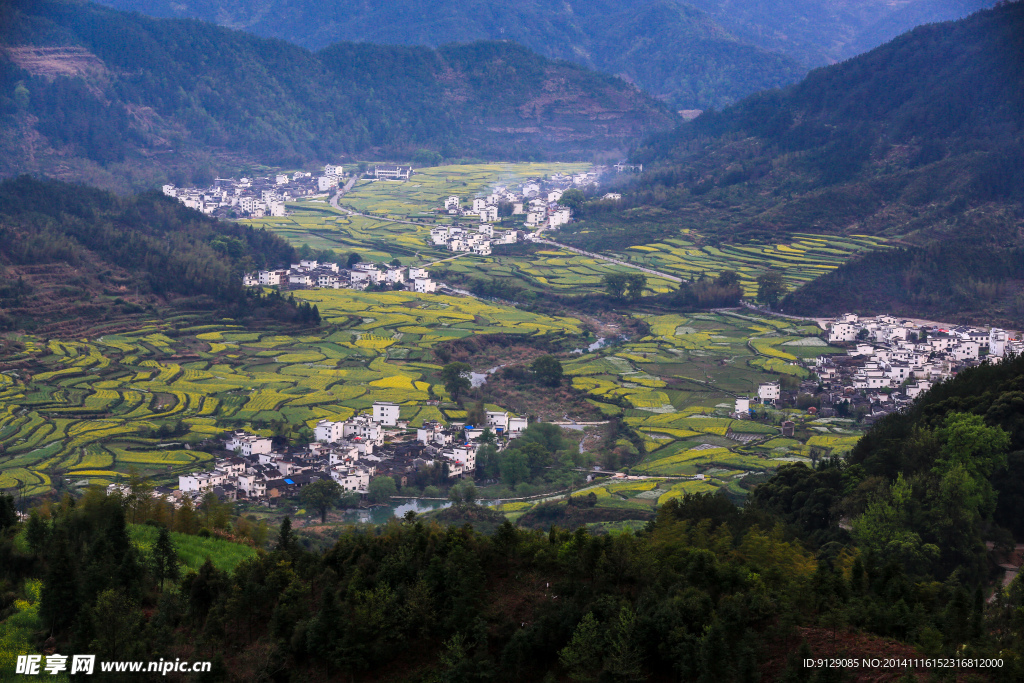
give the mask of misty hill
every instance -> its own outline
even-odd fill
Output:
[[[291,261],[295,250],[275,234],[236,223],[225,223],[208,218],[155,191],[127,198],[85,186],[20,176],[0,183],[0,329],[40,329],[73,333],[91,325],[109,326],[119,318],[175,302],[190,309],[222,310],[235,316],[266,315],[288,321],[294,317],[294,307],[273,301],[256,301],[242,286],[241,275],[249,269],[280,266]]]
[[[623,77],[681,109],[721,107],[754,92],[796,82],[807,70],[794,59],[737,39],[707,14],[677,0],[569,0],[557,3],[528,0],[505,2],[497,0],[359,0],[343,3],[324,3],[313,0],[105,0],[103,4],[162,17],[193,17],[269,37],[281,38],[314,50],[338,41],[437,46],[454,41],[512,40],[548,57],[569,60],[587,67]]]
[[[420,147],[438,151],[447,157],[468,156],[514,159],[587,156],[595,150],[624,149],[643,134],[671,126],[675,120],[667,108],[623,81],[566,62],[550,61],[512,43],[478,43],[440,48],[337,44],[317,53],[277,40],[264,39],[191,20],[158,20],[76,1],[6,2],[1,8],[5,40],[0,56],[0,173],[39,172],[111,186],[149,185],[169,175],[180,182],[251,162],[285,165],[373,155],[407,159]]]
[[[906,0],[899,2],[887,0],[717,0],[687,0],[688,4],[705,12],[732,34],[748,43],[784,54],[810,66],[818,66],[846,59],[870,50],[917,26],[962,18],[974,12],[995,5],[995,0]]]

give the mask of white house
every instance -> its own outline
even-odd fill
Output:
[[[429,277],[427,270],[423,268],[414,268],[410,267],[408,270],[408,278],[412,280],[419,279],[425,279]]]
[[[455,196],[449,196],[445,202],[445,209],[454,209],[458,210],[461,205],[461,201],[459,197]]]
[[[333,443],[342,439],[344,432],[344,422],[333,422],[325,420],[320,420],[314,428],[314,437],[317,442]]]
[[[331,469],[331,477],[337,483],[346,491],[365,492],[368,488],[372,469],[356,465],[348,467],[336,467]]]
[[[266,481],[261,475],[253,474],[244,474],[237,477],[236,482],[239,489],[245,492],[248,497],[253,498],[260,498],[266,496]]]
[[[283,185],[288,183],[290,178],[285,174],[277,174],[275,179],[276,185]]]
[[[272,439],[268,437],[262,437],[248,434],[244,432],[235,432],[227,440],[225,446],[226,450],[239,452],[243,456],[249,456],[264,453],[270,453],[272,449]]]
[[[272,271],[259,271],[259,284],[265,286],[279,286],[282,282],[283,278],[287,277],[287,271],[283,270],[276,270]]]
[[[508,436],[511,438],[515,438],[528,428],[528,418],[524,417],[510,417],[508,423]]]
[[[418,278],[413,281],[413,291],[419,293],[432,293],[436,292],[436,283],[428,278]]]
[[[859,331],[859,326],[853,323],[840,322],[830,324],[829,333],[829,342],[851,342],[856,341],[857,335]]]
[[[740,414],[748,414],[750,410],[750,399],[745,397],[737,398],[735,402],[735,413]]]
[[[373,403],[372,407],[373,413],[373,420],[378,423],[389,426],[396,426],[398,421],[400,408],[398,404],[387,402],[378,402]]]
[[[339,177],[343,175],[343,165],[331,165],[329,164],[324,166],[324,176],[332,176]]]
[[[318,189],[321,193],[337,187],[339,182],[338,176],[328,175],[318,177],[317,181],[318,185]]]
[[[989,333],[989,354],[995,357],[1003,357],[1006,353],[1008,338],[1007,332],[999,328],[992,328]]]
[[[758,391],[758,396],[762,401],[762,402],[775,401],[779,399],[781,394],[780,386],[780,382],[769,382],[759,384]]]
[[[499,431],[504,432],[508,430],[510,418],[508,412],[500,411],[487,411],[486,416],[486,426],[495,431]]]
[[[408,180],[413,170],[412,166],[378,165],[372,170],[371,175],[378,179],[401,180]]]

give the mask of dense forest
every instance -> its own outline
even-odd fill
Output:
[[[300,310],[280,299],[255,297],[242,287],[241,276],[250,269],[283,266],[292,260],[295,250],[274,234],[240,224],[213,220],[155,191],[128,198],[85,186],[21,176],[0,183],[0,314],[0,324],[6,329],[24,329],[65,324],[81,319],[97,321],[103,316],[135,314],[168,303],[231,313],[239,317],[256,314],[277,317],[286,322],[298,321]]]
[[[454,41],[511,40],[549,58],[568,60],[589,68],[623,77],[678,109],[701,109],[724,106],[754,92],[793,83],[806,73],[806,68],[793,59],[736,39],[706,14],[677,0],[571,0],[559,3],[525,0],[511,3],[492,0],[394,0],[390,2],[359,1],[335,5],[306,0],[217,0],[213,2],[180,3],[163,0],[107,0],[102,4],[162,17],[193,17],[269,37],[281,38],[315,50],[339,41],[438,46]]]
[[[771,236],[784,231],[847,232],[900,235],[924,229],[931,232],[961,230],[958,220],[974,221],[970,209],[987,204],[1019,206],[1024,175],[1020,163],[1024,139],[1024,4],[1013,3],[955,22],[921,27],[863,56],[812,72],[803,82],[788,89],[758,94],[720,112],[710,112],[670,133],[652,138],[634,157],[649,166],[631,200],[633,206],[655,206],[721,234]]]
[[[191,20],[157,20],[70,0],[13,1],[0,4],[0,22],[5,49],[0,52],[0,174],[35,172],[112,187],[152,186],[168,176],[174,182],[203,181],[249,161],[283,166],[377,154],[410,158],[421,148],[444,155],[518,159],[591,156],[595,151],[623,150],[642,135],[672,126],[674,113],[624,81],[568,63],[548,60],[512,43],[476,43],[438,48],[337,44],[317,53],[281,41],[265,39]]]
[[[974,680],[1015,681],[1024,676],[1020,622],[1024,593],[1020,580],[992,593],[996,559],[1024,530],[1024,357],[1001,363],[973,368],[934,388],[907,411],[884,418],[859,442],[848,461],[824,459],[813,469],[800,464],[783,467],[741,510],[720,495],[688,495],[664,504],[641,532],[607,535],[499,525],[489,535],[408,515],[376,529],[350,529],[325,553],[306,551],[286,520],[267,549],[228,572],[211,563],[182,573],[169,534],[143,549],[132,543],[129,522],[209,535],[202,519],[259,545],[260,536],[222,509],[173,512],[147,495],[109,496],[99,488],[78,499],[49,500],[21,523],[13,515],[14,500],[0,496],[0,616],[20,625],[27,646],[39,648],[47,638],[60,652],[95,652],[102,659],[213,659],[215,669],[204,680],[393,680],[426,681],[541,680],[834,681],[877,680],[877,669],[812,670],[801,663],[807,657],[1000,657],[1001,667],[958,672]],[[465,499],[455,517],[474,519],[474,502]],[[887,672],[916,681],[913,664]]]
[[[856,312],[863,315],[882,314],[923,317],[936,320],[953,320],[1001,326],[1017,329],[1024,325],[1024,246],[993,249],[987,240],[956,239],[935,242],[925,247],[913,247],[873,252],[849,262],[790,293],[780,304],[781,310],[802,315],[821,316],[840,311]]]

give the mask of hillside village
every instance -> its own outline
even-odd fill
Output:
[[[225,219],[252,218],[287,215],[286,203],[330,194],[343,184],[345,178],[403,182],[412,179],[414,171],[412,166],[378,164],[362,172],[355,170],[346,175],[342,165],[327,163],[319,173],[300,171],[258,177],[218,178],[207,188],[178,187],[173,184],[162,185],[163,194],[205,214]],[[608,168],[595,166],[592,170],[571,175],[558,173],[542,178],[529,178],[516,187],[497,186],[486,196],[469,198],[465,203],[459,196],[450,196],[434,211],[440,215],[463,218],[475,218],[487,223],[494,223],[504,218],[520,216],[526,229],[555,229],[571,220],[571,209],[558,203],[565,191],[575,188],[580,189],[596,185]],[[603,198],[610,200],[622,199],[620,194],[608,193]]]
[[[844,314],[825,324],[824,336],[828,343],[846,346],[846,355],[823,355],[807,365],[813,377],[784,390],[781,381],[760,384],[754,403],[791,405],[806,408],[822,417],[857,416],[869,425],[883,416],[906,406],[936,383],[983,362],[998,362],[1010,354],[1024,354],[1024,341],[1013,339],[1007,331],[997,328],[985,330],[965,326],[951,327],[920,325],[912,321],[885,315],[861,318],[854,314]],[[735,414],[741,418],[751,408],[750,399],[738,399]],[[825,341],[811,337],[801,341],[811,340],[820,345]]]
[[[371,286],[384,286],[422,293],[435,293],[439,286],[431,279],[425,268],[390,266],[379,267],[371,262],[354,263],[351,268],[342,268],[338,264],[313,260],[302,260],[286,269],[266,270],[247,273],[243,278],[243,285],[249,287],[273,286],[283,289],[338,289],[345,288],[363,290]]]
[[[345,491],[366,495],[372,477],[391,476],[399,486],[408,486],[418,474],[440,481],[459,479],[473,474],[476,466],[476,454],[486,429],[495,436],[500,449],[528,427],[528,419],[497,411],[487,412],[487,425],[470,427],[458,422],[447,427],[436,421],[424,422],[413,439],[408,424],[398,419],[399,405],[386,402],[375,402],[371,414],[362,414],[342,422],[320,421],[314,429],[315,441],[300,449],[276,449],[271,438],[239,432],[231,433],[223,447],[230,454],[215,460],[213,470],[180,475],[178,491],[158,491],[175,499],[179,504],[186,496],[196,501],[211,491],[223,500],[269,503],[297,495],[303,487],[321,479],[332,479]]]

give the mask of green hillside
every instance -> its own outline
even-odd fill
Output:
[[[0,57],[0,173],[37,172],[114,187],[150,187],[163,179],[203,181],[252,161],[278,166],[388,155],[405,160],[424,147],[449,157],[534,158],[587,157],[598,151],[623,150],[644,134],[670,127],[676,119],[668,109],[624,81],[567,63],[548,60],[512,43],[479,43],[449,46],[439,49],[338,44],[317,53],[277,40],[264,39],[190,20],[158,20],[67,0],[12,2],[0,5],[0,22],[5,26]]]
[[[257,557],[256,549],[250,545],[230,541],[212,536],[206,537],[172,531],[170,537],[182,565],[182,572],[193,571],[198,572],[207,559],[220,571],[231,572],[243,561]],[[159,535],[159,527],[142,524],[130,524],[127,529],[133,543],[140,552],[147,554],[151,553]]]
[[[616,208],[597,201],[583,207],[586,220],[568,226],[572,243],[611,248],[660,239],[687,228],[714,242],[774,239],[786,234],[811,232],[844,237],[871,235],[918,248],[939,240],[1000,250],[1021,244],[1021,200],[1024,195],[1024,83],[1024,5],[1017,3],[978,13],[961,21],[921,27],[871,52],[838,65],[817,70],[795,87],[756,95],[722,111],[708,113],[672,132],[649,140],[634,158],[646,166],[640,181]],[[1006,284],[1012,291],[960,306],[960,312],[1003,307],[994,301],[1019,290],[1012,273],[992,267],[965,274],[977,281]],[[879,308],[894,300],[872,298],[879,287],[851,264],[845,286],[859,285],[844,298],[863,306]],[[946,297],[939,286],[913,304],[907,297],[905,311],[929,312],[924,299]],[[842,310],[821,304],[826,297],[816,295],[799,310],[822,314]],[[947,305],[941,310],[957,312],[957,306]]]
[[[311,0],[217,0],[210,2],[170,2],[166,0],[105,0],[103,4],[162,17],[193,17],[269,37],[281,38],[316,50],[338,41],[437,46],[454,41],[512,40],[550,58],[565,59],[599,71],[622,76],[679,109],[721,107],[751,93],[795,82],[807,70],[796,60],[737,39],[706,14],[677,0],[572,0],[558,3],[524,0],[512,3],[489,0],[401,0],[389,2],[360,1],[329,5]]]
[[[176,301],[192,308],[230,310],[237,315],[261,314],[286,319],[295,317],[295,308],[280,300],[258,300],[246,292],[241,283],[242,271],[256,267],[276,267],[291,260],[295,250],[273,233],[238,224],[215,221],[156,192],[126,198],[85,186],[20,176],[0,183],[0,326],[4,329],[75,330],[84,325],[116,326],[116,320]]]

